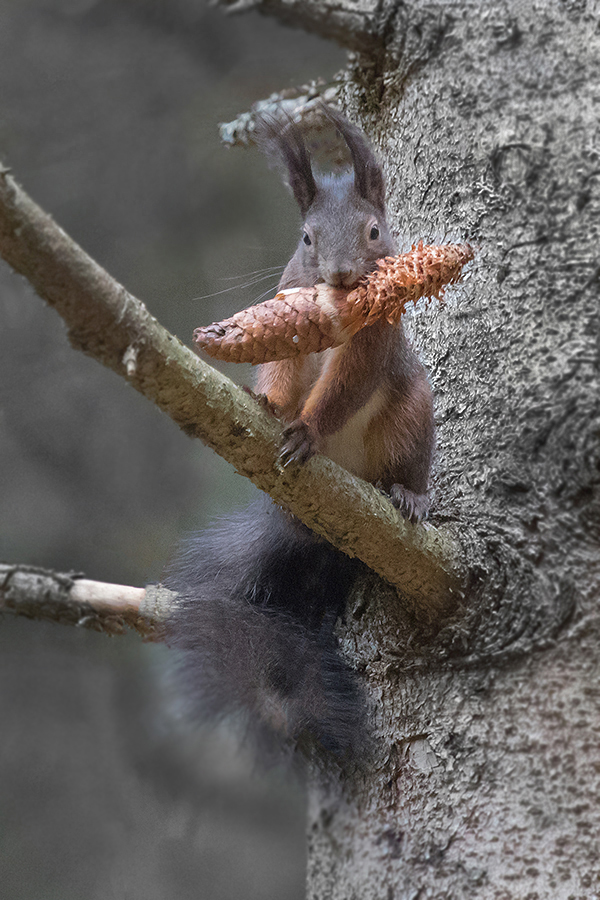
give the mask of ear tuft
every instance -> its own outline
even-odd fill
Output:
[[[368,201],[378,210],[385,212],[385,185],[381,167],[363,133],[346,119],[343,115],[333,108],[323,104],[322,109],[324,114],[337,129],[344,139],[350,152],[354,169],[355,185],[359,195]]]
[[[301,213],[304,218],[314,200],[317,190],[310,159],[300,128],[290,118],[284,120],[263,114],[256,120],[255,137],[257,145],[278,168],[283,170],[286,179],[300,208]]]

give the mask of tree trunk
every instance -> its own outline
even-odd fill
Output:
[[[312,775],[309,787],[309,897],[322,900],[396,900],[467,897],[533,900],[600,898],[600,869],[597,834],[600,830],[600,687],[600,619],[593,605],[600,591],[600,313],[597,245],[600,174],[596,101],[600,79],[597,4],[580,0],[431,2],[416,0],[220,0],[233,9],[254,8],[343,42],[354,51],[342,89],[341,104],[373,139],[386,168],[391,221],[407,241],[470,240],[479,248],[471,279],[440,309],[433,305],[411,317],[413,337],[430,371],[436,397],[438,447],[432,522],[457,535],[471,576],[459,609],[427,622],[373,574],[354,594],[340,632],[343,652],[364,678],[374,732],[373,751],[363,767],[350,777]]]
[[[596,102],[600,75],[597,21],[576,2],[522,3],[512,0],[488,4],[462,0],[447,4],[416,1],[376,6],[388,11],[385,23],[373,11],[367,23],[377,48],[351,35],[346,43],[366,50],[351,61],[341,100],[345,109],[372,137],[386,168],[391,221],[406,240],[469,239],[479,247],[473,277],[444,308],[423,310],[413,318],[414,339],[429,368],[437,402],[437,460],[433,523],[457,523],[473,576],[459,614],[426,628],[404,613],[394,594],[374,580],[355,596],[340,635],[348,658],[364,674],[378,742],[368,768],[351,779],[312,780],[309,822],[309,897],[324,900],[426,898],[588,898],[600,896],[600,755],[599,620],[595,608],[600,586],[600,358],[598,232],[600,188]],[[257,4],[294,22],[294,2]],[[339,22],[330,21],[345,5],[337,3],[320,31],[340,37]]]

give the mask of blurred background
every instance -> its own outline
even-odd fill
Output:
[[[35,200],[104,267],[138,297],[163,324],[188,343],[194,327],[234,313],[274,286],[296,243],[300,224],[295,204],[256,151],[224,150],[217,128],[272,92],[322,76],[329,80],[345,63],[342,50],[254,14],[229,19],[202,0],[0,0],[0,158]],[[0,623],[0,894],[8,900],[101,900],[301,898],[304,894],[304,802],[300,788],[285,773],[257,774],[225,731],[180,731],[162,686],[169,652],[132,636],[111,639],[95,633],[3,617]],[[84,572],[89,578],[138,585],[157,580],[180,535],[248,500],[252,487],[205,447],[186,438],[175,425],[117,376],[69,347],[61,320],[0,259],[0,560]],[[247,368],[229,368],[228,375],[248,384],[253,376]]]

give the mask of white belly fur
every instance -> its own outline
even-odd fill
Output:
[[[365,436],[374,417],[380,413],[386,401],[383,390],[376,390],[367,402],[339,431],[325,438],[322,443],[321,452],[354,474],[360,477],[368,477],[366,463]]]

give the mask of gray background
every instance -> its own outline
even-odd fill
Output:
[[[217,127],[273,91],[319,76],[330,77],[344,62],[342,50],[254,15],[231,19],[192,0],[0,0],[0,158],[29,192],[99,262],[145,303],[164,325],[188,341],[194,327],[242,308],[278,279],[200,299],[248,280],[247,273],[286,262],[297,239],[299,220],[292,201],[257,152],[227,151],[220,146]],[[226,732],[182,732],[162,683],[168,652],[131,637],[110,639],[89,632],[4,618],[0,622],[0,896],[10,898],[182,898],[292,898],[303,896],[303,797],[284,772],[261,777],[234,747]],[[141,585],[157,579],[179,535],[245,500],[251,488],[211,452],[184,437],[171,422],[112,373],[68,347],[62,322],[0,261],[0,560],[85,572],[91,578]],[[250,381],[249,369],[229,370],[238,381]]]

